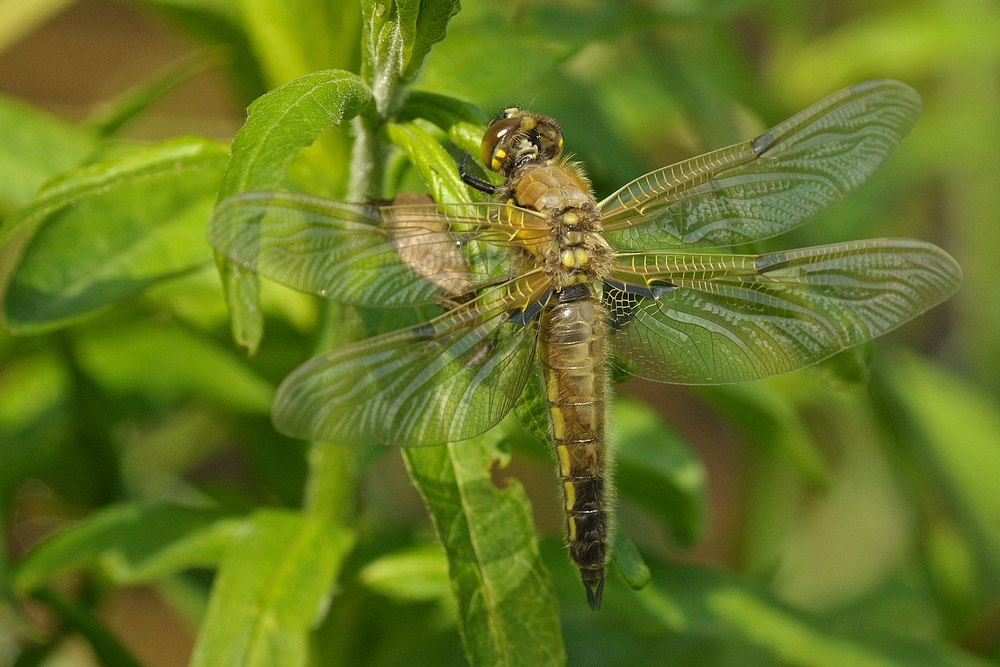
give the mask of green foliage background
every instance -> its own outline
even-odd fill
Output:
[[[116,588],[147,584],[199,629],[191,665],[635,665],[968,666],[1000,663],[1000,310],[992,268],[1000,251],[1000,5],[977,0],[903,2],[655,1],[512,2],[417,0],[143,0],[133,4],[162,15],[206,47],[80,123],[70,123],[10,98],[0,98],[0,275],[4,326],[0,343],[0,665],[50,665],[68,637],[83,637],[106,666],[140,664],[96,613]],[[614,405],[622,531],[602,611],[592,614],[556,532],[537,531],[526,489],[513,478],[497,484],[498,470],[512,459],[549,465],[528,405],[491,433],[466,443],[402,453],[407,472],[429,509],[430,523],[401,521],[376,491],[388,452],[292,442],[273,433],[267,417],[273,389],[288,371],[316,352],[400,324],[396,317],[338,307],[269,285],[221,261],[221,283],[203,232],[214,203],[238,191],[281,188],[352,198],[427,190],[443,200],[468,197],[453,163],[459,148],[475,153],[486,112],[516,102],[557,117],[601,196],[651,168],[749,137],[844,85],[871,77],[894,77],[915,85],[927,102],[922,123],[871,182],[811,225],[761,246],[761,250],[880,236],[912,236],[934,241],[956,255],[967,277],[956,298],[883,340],[812,369],[758,383],[689,392],[749,446],[735,553],[724,562],[694,565],[683,554],[710,531],[705,466],[686,438],[647,403],[623,398]],[[120,130],[196,71],[223,63],[250,116],[231,146],[191,135],[145,146],[120,139]],[[0,3],[0,44],[64,2]],[[47,512],[69,526],[24,552],[18,541],[41,489]],[[203,470],[210,460],[237,460],[243,473],[235,480]],[[231,337],[256,355],[237,353]]]

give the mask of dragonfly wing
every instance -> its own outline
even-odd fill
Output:
[[[545,232],[544,221],[526,210],[495,203],[383,206],[346,202],[288,192],[249,192],[225,200],[216,209],[209,224],[208,239],[215,249],[229,260],[290,287],[351,304],[369,306],[409,306],[431,303],[443,296],[461,295],[482,282],[504,280],[510,272],[510,245],[527,245]]]
[[[779,235],[809,221],[865,182],[915,125],[923,108],[921,98],[912,88],[898,81],[878,80],[860,83],[835,93],[752,140],[654,171],[628,184],[599,204],[608,240],[621,252],[636,252],[692,246],[721,247],[751,242]]]
[[[688,384],[713,384],[749,381],[811,365],[845,349],[883,334],[947,298],[961,283],[961,272],[955,260],[937,246],[913,240],[883,239],[830,245],[762,255],[684,254],[659,253],[621,256],[603,295],[611,322],[610,339],[615,353],[635,363],[635,374],[652,380]]]
[[[293,371],[279,387],[271,414],[277,430],[289,436],[352,445],[427,446],[468,439],[488,430],[507,414],[518,397],[530,372],[538,329],[537,318],[517,317],[547,294],[550,280],[538,271],[488,291],[484,295],[426,323],[376,337],[318,356]]]

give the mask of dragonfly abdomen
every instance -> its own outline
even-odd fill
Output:
[[[605,429],[607,419],[605,398],[607,379],[604,321],[600,305],[586,284],[577,284],[555,293],[542,311],[539,342],[539,356],[543,366],[551,429],[557,455],[559,476],[562,482],[567,536],[571,557],[579,570],[592,608],[599,608],[603,589],[607,553],[606,542],[608,534]]]

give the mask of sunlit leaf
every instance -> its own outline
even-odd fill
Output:
[[[258,510],[241,526],[223,558],[213,588],[208,610],[191,658],[192,667],[214,667],[221,665],[248,667],[274,667],[305,664],[308,652],[308,633],[327,604],[343,559],[354,543],[349,531],[321,521],[311,521],[299,513],[273,510]]]
[[[403,121],[421,118],[429,121],[447,133],[452,142],[475,158],[478,154],[487,117],[476,105],[449,96],[421,91],[412,91],[408,95],[400,112],[398,120]]]
[[[0,98],[0,158],[0,216],[4,216],[31,202],[42,183],[63,172],[78,166],[98,149],[99,142],[93,133],[85,129],[74,127],[51,115],[9,98]]]
[[[0,52],[4,51],[10,46],[71,4],[74,0],[0,0]]]
[[[0,432],[16,432],[26,427],[63,399],[70,385],[70,371],[56,354],[50,351],[37,353],[6,361],[0,371]]]
[[[389,0],[383,3],[375,0],[362,0],[362,14],[364,19],[363,42],[363,75],[372,80],[381,113],[391,112],[389,106],[396,103],[394,97],[402,84],[412,81],[421,67],[432,46],[444,38],[449,21],[460,9],[459,0]]]
[[[308,74],[274,90],[255,101],[248,110],[248,119],[233,141],[232,157],[219,192],[219,201],[238,192],[274,188],[280,186],[289,161],[301,150],[311,145],[323,131],[369,110],[372,103],[369,89],[356,75],[341,70],[328,70]]]
[[[112,305],[161,280],[181,274],[207,262],[211,256],[203,231],[226,160],[225,148],[205,139],[186,138],[169,141],[117,160],[82,168],[46,185],[34,203],[6,221],[0,232],[0,242],[6,243],[6,251],[19,260],[10,270],[3,302],[5,325],[18,333],[33,333],[57,328]]]

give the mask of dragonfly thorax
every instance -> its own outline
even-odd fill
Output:
[[[555,288],[559,290],[566,286],[586,282],[592,279],[600,279],[607,275],[613,259],[613,251],[603,235],[600,223],[600,216],[592,210],[580,209],[571,209],[552,216],[550,224],[552,229],[550,244],[545,259],[545,266],[551,277]]]

